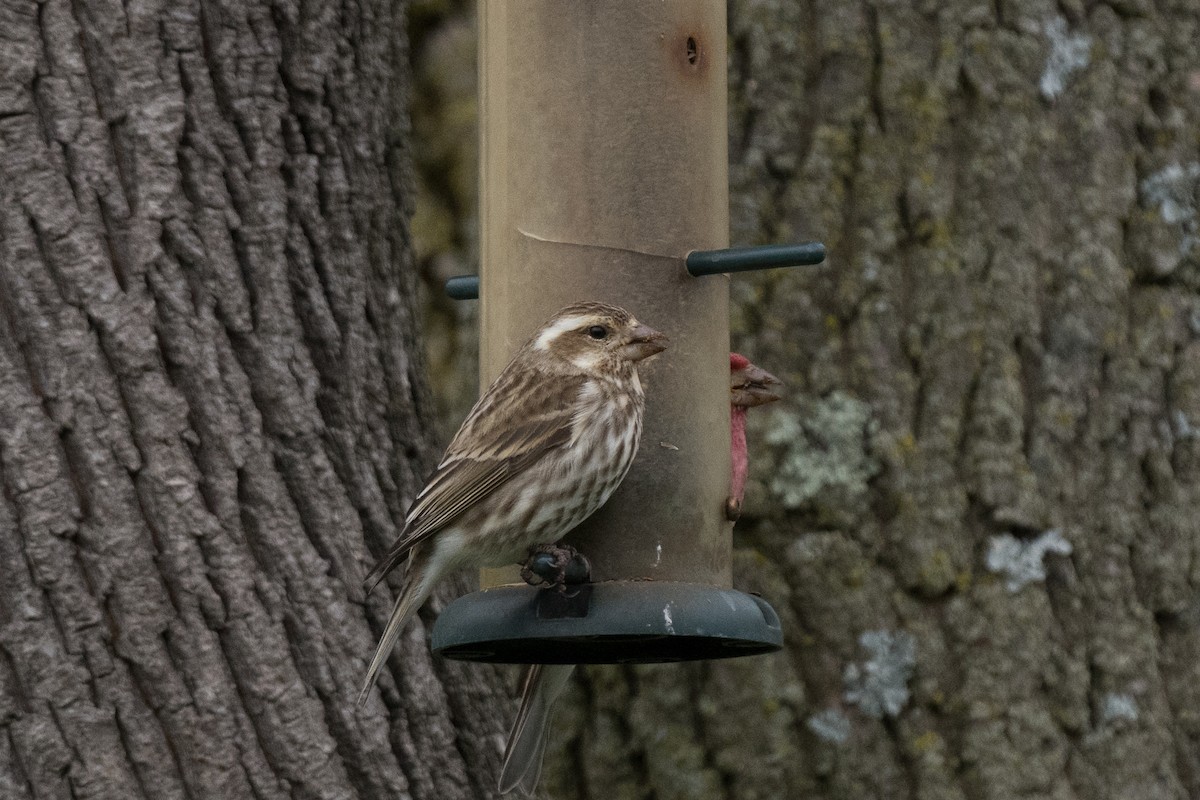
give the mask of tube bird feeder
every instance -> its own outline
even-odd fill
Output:
[[[485,571],[484,590],[456,600],[441,613],[433,633],[433,648],[449,657],[498,662],[590,663],[681,660],[741,655],[778,649],[782,641],[778,618],[764,601],[731,588],[731,531],[723,511],[730,486],[728,276],[693,277],[685,264],[689,252],[725,249],[728,243],[726,11],[722,0],[694,0],[666,3],[624,0],[566,5],[548,0],[479,3],[481,159],[481,385],[488,385],[524,340],[559,308],[577,300],[596,300],[621,306],[670,337],[670,348],[640,370],[647,394],[643,439],[635,463],[620,488],[600,510],[565,538],[592,562],[592,583],[568,594],[516,584],[516,571]]]

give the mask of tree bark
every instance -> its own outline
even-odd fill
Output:
[[[831,252],[825,268],[734,278],[736,346],[786,381],[786,401],[751,417],[752,484],[739,534],[735,586],[763,593],[784,617],[786,648],[776,656],[709,664],[585,669],[559,715],[545,782],[554,797],[589,798],[1193,798],[1200,797],[1200,220],[1200,28],[1193,3],[790,3],[740,0],[731,3],[731,163],[734,240],[742,244],[823,238]]]
[[[433,412],[417,341],[409,220],[412,191],[407,114],[407,52],[401,3],[251,3],[184,0],[132,4],[51,0],[38,4],[7,3],[0,12],[0,720],[0,797],[193,798],[490,797],[505,707],[494,671],[443,664],[430,657],[421,624],[410,630],[369,703],[358,711],[353,700],[391,600],[387,589],[364,598],[360,578],[393,538],[434,454]]]

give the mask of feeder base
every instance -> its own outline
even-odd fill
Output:
[[[593,664],[654,663],[737,657],[772,652],[783,647],[780,620],[766,600],[739,591],[698,584],[657,581],[610,581],[571,587],[566,593],[520,585],[502,586],[475,592],[455,600],[439,615],[432,633],[432,650],[451,659],[492,663]]]

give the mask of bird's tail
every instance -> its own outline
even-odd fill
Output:
[[[404,586],[397,598],[381,638],[368,669],[364,683],[357,700],[357,705],[362,707],[380,671],[401,633],[429,595],[432,589],[433,580],[429,580],[431,571],[416,563],[410,563]]]
[[[500,793],[507,793],[517,789],[523,797],[532,797],[540,777],[545,750],[549,714],[553,704],[564,689],[574,669],[574,665],[531,665],[527,669],[522,695],[521,705],[509,736],[498,786]]]

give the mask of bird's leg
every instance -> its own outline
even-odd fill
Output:
[[[571,545],[560,544],[540,544],[530,548],[529,557],[522,566],[521,577],[528,584],[535,587],[545,585],[561,592],[566,590],[566,586],[581,584],[590,581],[590,563],[586,557]]]

